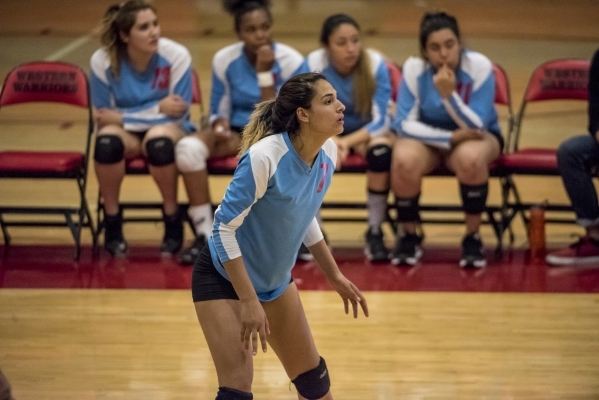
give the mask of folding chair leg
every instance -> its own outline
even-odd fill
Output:
[[[507,178],[511,193],[513,194],[515,202],[514,207],[514,217],[516,214],[520,214],[521,218],[526,229],[528,230],[528,219],[525,213],[525,209],[516,186],[511,177]]]
[[[503,226],[503,221],[501,217],[498,221],[493,214],[492,210],[487,209],[486,213],[487,213],[488,220],[492,227],[496,237],[497,241],[495,252],[496,257],[501,257],[503,252],[502,246]]]
[[[65,211],[64,215],[66,220],[66,223],[70,230],[72,235],[75,242],[74,258],[76,261],[79,257],[80,251],[80,236],[81,228],[80,226],[82,221],[79,221],[79,224],[76,224],[73,220],[71,213]]]
[[[3,233],[5,246],[9,246],[11,241],[11,237],[9,233],[8,232],[6,225],[3,219],[2,215],[0,215],[0,226],[1,228]]]
[[[502,237],[506,230],[509,234],[509,241],[510,247],[514,242],[514,234],[511,222],[517,214],[517,210],[509,205],[509,196],[512,189],[515,191],[515,196],[517,199],[517,203],[521,205],[519,198],[519,194],[518,194],[514,184],[510,177],[506,177],[501,179],[502,201],[501,211],[502,223]]]

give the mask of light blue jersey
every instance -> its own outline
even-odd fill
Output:
[[[251,147],[241,158],[232,180],[215,215],[212,235],[208,240],[213,262],[220,274],[229,279],[222,263],[242,256],[249,277],[260,300],[269,301],[281,295],[289,283],[297,252],[303,240],[308,247],[322,240],[323,236],[315,216],[329,187],[336,162],[337,147],[330,138],[319,152],[312,166],[307,165],[296,152],[286,132],[263,138]]]
[[[196,128],[189,118],[189,111],[181,118],[170,117],[159,111],[159,102],[168,95],[176,94],[182,97],[187,103],[191,104],[192,94],[191,56],[185,47],[171,40],[164,38],[160,38],[158,44],[158,51],[152,58],[146,71],[141,73],[134,69],[126,57],[121,61],[119,77],[114,77],[110,69],[110,57],[106,49],[98,49],[91,58],[91,70],[90,83],[92,104],[96,109],[105,108],[115,109],[123,114],[124,130],[135,132],[144,132],[153,126],[168,123],[177,123],[185,133],[195,132]]]
[[[212,84],[210,102],[210,123],[219,118],[227,118],[231,126],[242,128],[246,126],[254,109],[255,105],[262,101],[260,88],[258,84],[256,70],[247,57],[244,51],[244,42],[239,42],[228,46],[218,51],[213,58],[212,71]],[[285,82],[290,78],[301,73],[309,72],[301,54],[289,46],[279,43],[274,43],[275,62],[272,71],[275,83],[275,89],[277,93]]]
[[[433,77],[436,72],[432,66],[420,58],[410,57],[404,64],[402,70],[402,78],[397,101],[397,111],[391,127],[399,136],[419,140],[429,145],[444,148],[450,148],[450,141],[454,130],[465,127],[484,129],[497,136],[501,136],[496,109],[494,108],[495,83],[491,61],[482,54],[466,50],[462,55],[459,69],[456,73],[456,88],[448,99],[443,100],[434,86]]]
[[[338,74],[331,64],[327,52],[323,49],[319,49],[310,53],[306,59],[310,71],[322,73],[336,90],[338,99],[345,105],[344,118],[344,135],[364,127],[373,138],[388,132],[390,121],[387,110],[391,101],[391,85],[388,71],[385,60],[380,54],[370,49],[366,49],[366,54],[369,58],[372,72],[375,79],[376,89],[373,96],[371,112],[369,118],[363,118],[355,108],[354,92],[354,75],[344,77]]]

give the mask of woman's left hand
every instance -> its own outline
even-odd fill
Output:
[[[187,111],[189,106],[181,96],[173,94],[162,99],[159,103],[159,110],[170,117],[179,118],[183,116]]]
[[[95,121],[99,128],[109,125],[114,125],[123,126],[123,118],[122,114],[118,111],[111,109],[106,108],[102,108],[94,111],[93,113]]]
[[[358,318],[358,304],[360,305],[365,316],[368,317],[369,313],[366,300],[357,287],[343,275],[339,274],[339,276],[329,281],[334,290],[340,295],[344,303],[345,313],[349,314],[349,303],[352,304],[354,318]]]

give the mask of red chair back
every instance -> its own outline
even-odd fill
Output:
[[[537,67],[533,72],[529,80],[524,96],[524,101],[529,102],[551,100],[588,100],[588,84],[590,65],[589,60],[579,59],[561,59],[546,62]]]
[[[5,80],[0,97],[0,106],[31,102],[52,102],[68,104],[88,109],[89,101],[89,92],[86,74],[78,67],[71,64],[56,62],[41,62],[33,62],[19,65],[9,72]]]
[[[402,71],[400,66],[391,61],[387,61],[386,63],[391,83],[392,92],[391,96],[393,101],[396,102],[399,88],[401,82],[402,76]]]
[[[493,63],[493,70],[495,81],[495,94],[494,103],[502,105],[507,106],[511,109],[511,97],[508,78],[506,73],[501,66]]]

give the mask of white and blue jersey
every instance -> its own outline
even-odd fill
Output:
[[[464,51],[461,56],[460,66],[456,74],[456,88],[448,99],[442,99],[433,82],[433,77],[436,71],[431,65],[420,58],[410,57],[404,64],[402,70],[402,80],[398,95],[396,115],[390,126],[399,136],[419,140],[429,145],[442,148],[450,148],[450,141],[454,130],[461,128],[475,128],[484,129],[497,136],[501,142],[501,134],[496,110],[494,106],[495,82],[491,60],[481,54],[471,51]]]
[[[323,236],[315,216],[320,207],[331,180],[336,163],[337,147],[330,138],[320,150],[312,166],[307,165],[296,152],[286,132],[265,137],[252,146],[241,158],[223,199],[215,214],[212,236],[208,240],[213,263],[221,275],[228,279],[223,263],[241,256],[256,293],[261,301],[272,300],[282,294],[289,283],[297,252],[302,242],[310,246],[322,240]]]
[[[388,107],[391,101],[391,84],[385,59],[378,52],[368,49],[364,52],[370,59],[371,70],[375,80],[376,88],[372,100],[372,107],[369,118],[365,118],[355,109],[354,90],[354,75],[345,77],[338,74],[330,62],[326,49],[319,49],[310,53],[306,59],[310,71],[322,73],[337,92],[337,97],[345,105],[344,118],[344,135],[365,127],[369,134],[374,137],[387,133],[390,122],[388,114]]]
[[[96,50],[91,59],[91,70],[90,83],[92,104],[96,109],[105,108],[114,109],[122,113],[125,130],[135,132],[144,132],[153,126],[168,123],[177,123],[185,133],[195,132],[196,128],[189,118],[189,111],[183,116],[179,118],[171,117],[159,111],[159,101],[171,94],[175,94],[180,96],[190,105],[192,100],[192,81],[191,56],[185,47],[171,40],[164,38],[160,38],[158,44],[158,51],[153,56],[146,71],[140,73],[134,69],[127,58],[123,58],[120,65],[120,76],[113,76],[110,67],[110,55],[105,49]]]
[[[218,51],[213,58],[212,69],[212,84],[210,102],[210,123],[219,118],[225,118],[229,120],[230,126],[241,128],[246,126],[256,104],[262,101],[261,92],[257,79],[257,72],[246,56],[243,41],[228,46]],[[294,49],[281,43],[274,43],[275,62],[271,71],[274,77],[275,85],[275,91],[278,92],[283,84],[291,77],[304,72],[309,72],[302,55]]]

